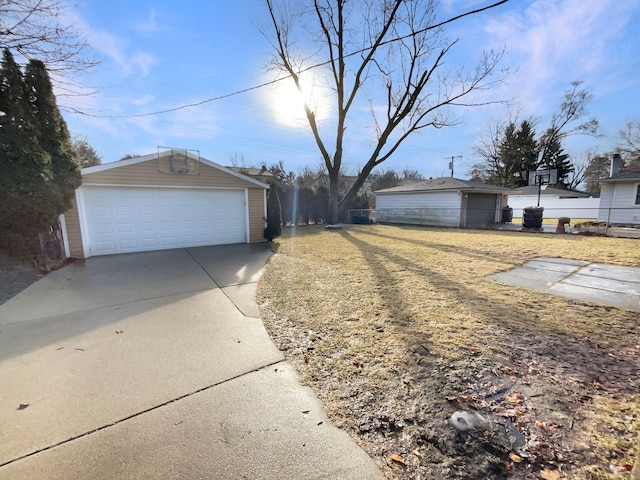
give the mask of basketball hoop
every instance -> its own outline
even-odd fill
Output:
[[[199,175],[200,158],[198,150],[179,149],[167,147],[158,147],[158,170],[162,173],[189,175]]]
[[[542,170],[529,171],[529,185],[538,185],[538,201],[537,206],[540,207],[540,202],[541,190],[545,190],[549,185],[553,185],[557,184],[558,180],[558,169],[546,169]]]

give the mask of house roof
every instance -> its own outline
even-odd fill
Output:
[[[154,153],[119,161],[111,162],[81,169],[81,175],[86,175],[94,173],[127,166],[158,159],[158,153]],[[199,161],[203,164],[249,182],[266,189],[270,188],[268,185],[253,178],[230,169],[200,156]],[[163,156],[168,154],[168,150],[167,152],[160,152]],[[189,151],[188,155],[193,156]]]
[[[265,168],[256,168],[238,167],[232,166],[227,168],[236,172],[251,176],[275,177],[275,175],[271,172]]]
[[[618,174],[611,177],[600,179],[600,182],[632,182],[640,180],[640,171],[632,171]]]
[[[493,193],[508,193],[510,189],[502,187],[485,184],[480,182],[476,182],[449,177],[441,177],[423,181],[409,182],[402,185],[376,191],[375,194],[410,193],[441,191],[457,191]]]
[[[575,190],[557,188],[548,186],[540,190],[540,195],[556,195],[565,198],[585,198],[592,196],[587,193]],[[512,190],[511,195],[538,195],[538,185],[531,185]]]

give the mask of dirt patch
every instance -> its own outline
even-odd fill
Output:
[[[0,251],[0,305],[4,303],[18,294],[44,276],[39,271],[20,262]]]
[[[640,251],[637,240],[416,228],[377,226],[350,226],[341,231],[328,232],[315,227],[286,233],[264,273],[258,289],[258,300],[267,330],[307,384],[315,390],[333,421],[344,429],[375,459],[389,478],[432,479],[478,478],[581,479],[629,478],[635,457],[640,410],[637,394],[640,386],[640,314],[497,284],[486,276],[520,265],[537,256],[572,258],[585,261],[640,266]]]

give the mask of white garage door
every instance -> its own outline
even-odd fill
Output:
[[[98,255],[166,249],[172,248],[246,242],[247,214],[245,203],[245,194],[243,190],[224,190],[155,188],[94,187],[82,186],[86,224],[85,233],[90,255]]]

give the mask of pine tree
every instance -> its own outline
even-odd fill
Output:
[[[535,132],[531,123],[525,120],[517,127],[514,123],[510,123],[505,129],[504,137],[499,146],[498,151],[499,160],[497,163],[500,170],[495,176],[503,179],[503,186],[510,187],[519,187],[527,185],[528,181],[528,171],[537,169],[538,144],[535,138]]]
[[[46,212],[43,208],[43,222],[49,224],[57,223],[57,216],[69,208],[76,188],[80,185],[81,180],[78,161],[74,150],[66,123],[58,108],[50,79],[44,63],[38,60],[31,60],[25,70],[25,81],[28,91],[31,108],[38,134],[39,144],[49,157],[49,162],[43,170],[42,174],[46,181],[44,192],[48,199]]]
[[[565,186],[567,185],[568,177],[575,170],[573,164],[569,159],[569,155],[564,153],[562,148],[560,139],[556,137],[552,136],[552,132],[547,131],[540,141],[540,144],[544,146],[541,149],[541,156],[540,163],[542,168],[549,169],[558,169],[558,183]]]
[[[5,48],[0,70],[0,199],[2,207],[0,211],[0,230],[5,231],[23,232],[31,230],[30,225],[33,218],[39,216],[32,206],[44,200],[39,196],[45,182],[42,172],[48,161],[48,157],[39,145],[38,133],[29,103],[29,94],[20,68],[9,50]]]
[[[0,199],[2,207],[0,211],[0,230],[18,233],[33,233],[40,232],[57,223],[57,216],[69,208],[74,191],[80,183],[80,175],[66,124],[57,107],[49,76],[42,62],[31,61],[23,75],[9,50],[4,50],[0,73],[0,169]]]

